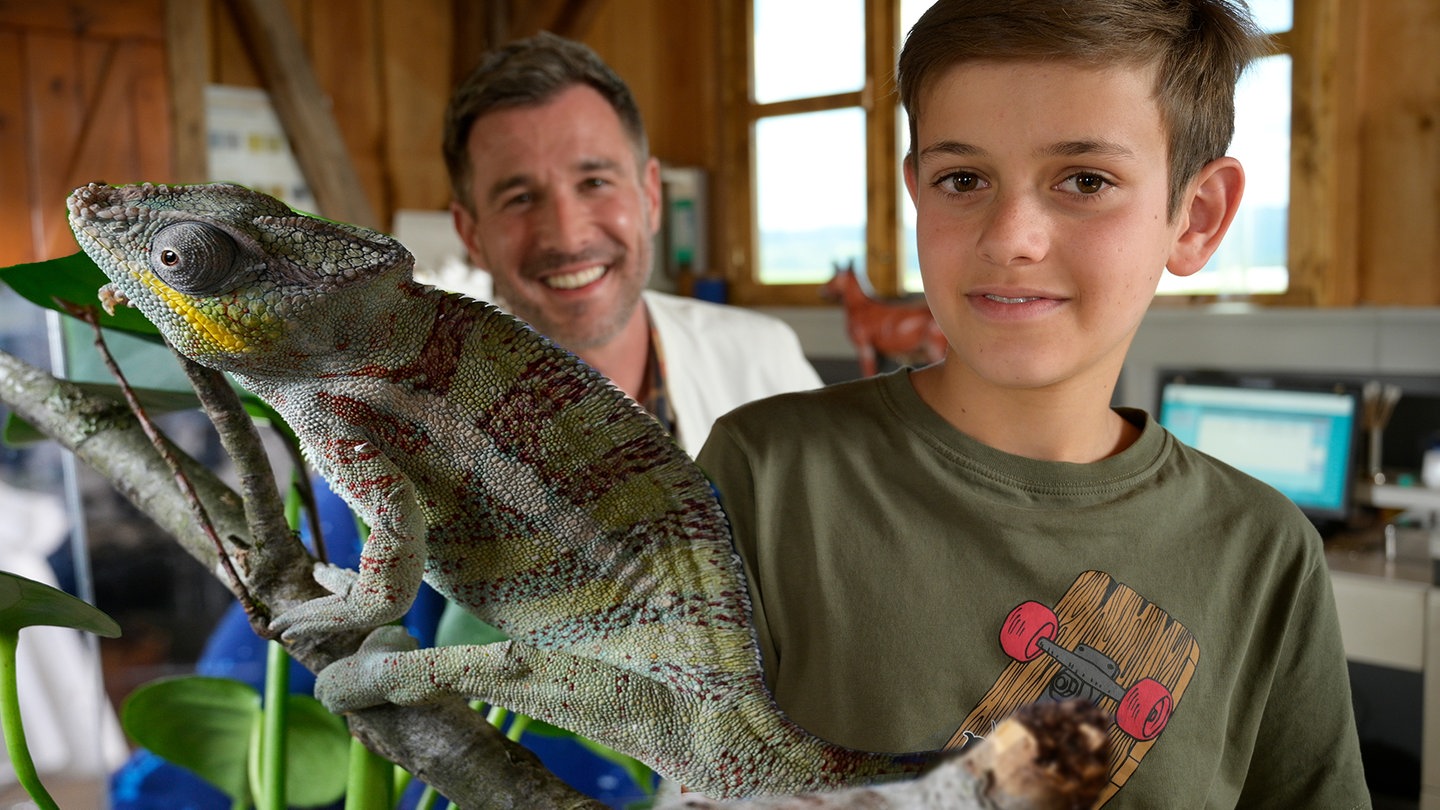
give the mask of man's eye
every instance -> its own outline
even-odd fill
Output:
[[[591,177],[583,180],[580,184],[581,187],[585,189],[595,189],[610,185],[606,179],[598,177]]]

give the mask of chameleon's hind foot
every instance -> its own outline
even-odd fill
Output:
[[[418,648],[418,643],[402,626],[388,625],[374,629],[356,652],[329,665],[316,677],[315,696],[331,711],[338,714],[366,708],[390,702],[402,687],[403,669],[394,665],[398,658]]]

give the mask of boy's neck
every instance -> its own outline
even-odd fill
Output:
[[[1094,385],[1085,390],[1077,380],[1054,388],[1018,389],[999,387],[957,371],[954,365],[942,363],[911,373],[911,381],[922,400],[954,427],[979,442],[1007,453],[1037,460],[1089,463],[1112,456],[1131,446],[1139,436],[1140,429],[1119,415],[1109,406],[1115,382]]]

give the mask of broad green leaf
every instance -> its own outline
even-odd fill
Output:
[[[23,297],[43,307],[65,313],[65,308],[57,304],[56,299],[80,306],[99,306],[97,291],[110,281],[89,256],[82,251],[66,257],[0,268],[0,281],[8,285]],[[99,309],[99,319],[102,326],[160,338],[158,330],[135,309],[128,307],[119,307],[112,316]]]
[[[507,640],[508,636],[501,631],[452,603],[447,603],[437,628],[436,639],[436,646],[475,645],[484,645]]]
[[[350,743],[351,739],[343,719],[328,711],[320,702],[309,696],[291,694],[289,698],[287,741],[287,795],[290,806],[309,807],[331,804],[345,794]]]
[[[139,744],[172,763],[192,771],[237,802],[249,803],[247,764],[251,730],[258,721],[261,700],[258,691],[236,680],[198,676],[182,676],[149,682],[133,691],[121,707],[121,722],[125,732]]]
[[[126,733],[157,755],[195,773],[236,801],[249,802],[247,763],[253,730],[261,714],[260,694],[248,685],[235,680],[200,676],[184,676],[154,681],[135,690],[122,706],[121,721]],[[330,804],[344,794],[350,737],[343,722],[308,695],[289,695],[288,702],[287,752],[287,795],[290,806],[304,807]]]
[[[118,624],[107,615],[93,606],[63,591],[42,583],[0,570],[0,631],[13,632],[28,626],[55,626],[79,629],[106,637],[118,637],[121,633]]]

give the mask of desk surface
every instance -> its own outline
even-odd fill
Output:
[[[1427,529],[1399,528],[1395,530],[1393,559],[1387,559],[1385,551],[1386,540],[1383,529],[1378,527],[1374,530],[1339,534],[1325,541],[1325,549],[1328,566],[1331,572],[1381,578],[1396,587],[1413,587],[1426,590],[1434,585],[1435,567],[1431,557],[1432,542],[1440,541],[1440,532],[1435,535],[1436,540],[1432,541],[1432,532]]]

